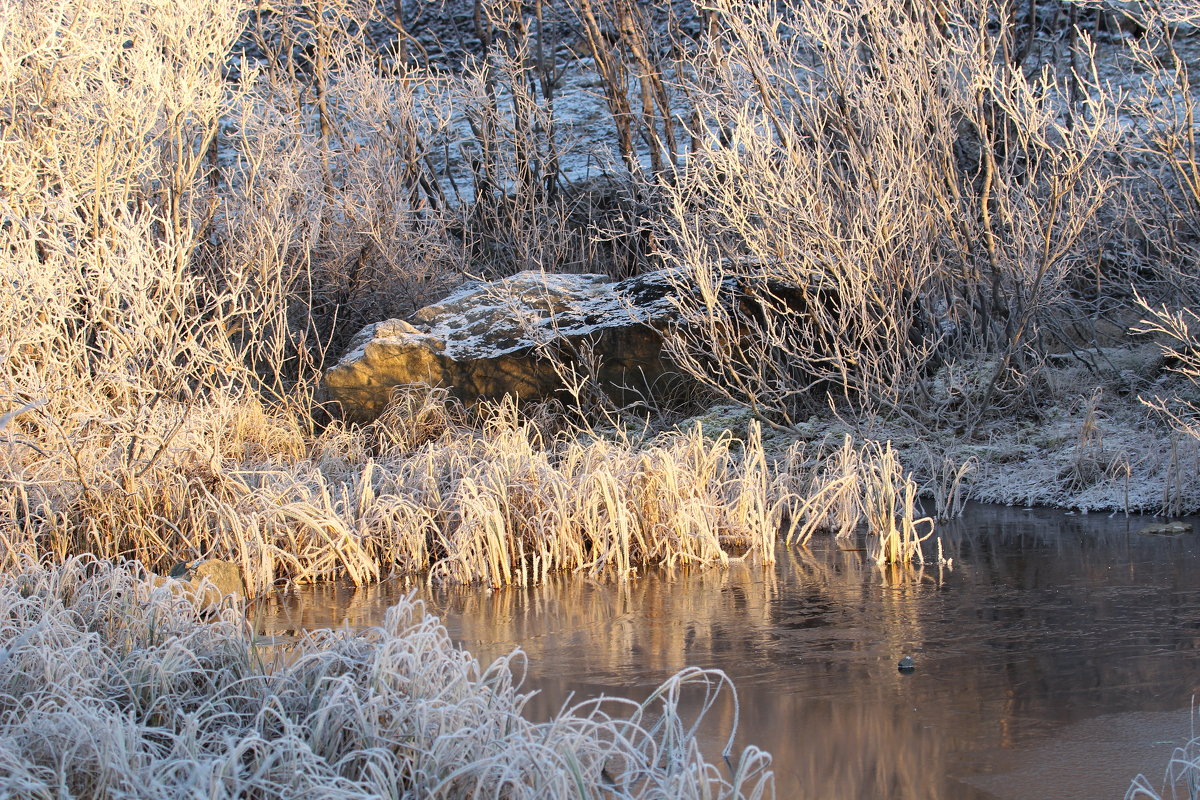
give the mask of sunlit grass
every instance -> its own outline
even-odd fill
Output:
[[[861,530],[867,537],[869,555],[876,564],[924,564],[926,556],[921,545],[933,537],[935,523],[932,518],[921,516],[918,500],[918,486],[901,464],[891,444],[870,441],[858,446],[847,436],[840,447],[828,453],[817,453],[815,465],[807,466],[805,448],[793,446],[784,462],[783,472],[791,481],[804,482],[796,493],[797,502],[792,524],[785,535],[786,542],[805,544],[819,530],[831,532],[838,538],[848,538]]]
[[[109,559],[133,557],[161,571],[177,561],[213,556],[239,564],[253,593],[261,593],[282,579],[306,582],[341,578],[360,585],[396,574],[428,574],[429,580],[495,586],[532,584],[559,570],[621,580],[645,565],[724,564],[733,559],[773,564],[775,540],[794,497],[768,463],[757,429],[743,443],[726,434],[710,440],[700,429],[644,441],[616,432],[607,438],[563,428],[547,434],[552,416],[527,417],[510,402],[467,411],[440,392],[419,388],[400,398],[392,411],[368,428],[332,428],[306,446],[266,417],[238,415],[238,426],[222,434],[224,451],[242,456],[196,463],[187,452],[122,484],[123,473],[97,474],[89,491],[82,491],[70,473],[0,486],[0,501],[10,513],[0,524],[0,555],[11,570],[25,558],[62,557],[87,551]],[[95,463],[105,455],[88,448],[79,456]]]

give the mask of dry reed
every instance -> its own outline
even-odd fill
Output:
[[[794,492],[792,528],[784,535],[787,543],[805,544],[819,530],[831,531],[839,538],[847,538],[864,528],[868,538],[869,555],[876,564],[925,564],[922,544],[933,537],[935,524],[932,518],[918,516],[918,486],[903,469],[891,444],[869,441],[858,447],[846,436],[841,447],[826,455],[817,454],[817,469],[806,468],[804,448],[792,447],[784,459],[783,474],[795,480],[807,474],[807,486]]]
[[[710,441],[700,429],[639,444],[620,436],[608,439],[562,433],[549,436],[510,401],[468,413],[441,393],[418,389],[402,396],[386,415],[367,429],[332,429],[305,447],[297,432],[273,427],[267,417],[235,417],[244,427],[227,431],[227,457],[217,453],[198,463],[192,453],[162,458],[163,463],[122,487],[100,477],[84,492],[68,473],[0,491],[11,514],[0,526],[0,552],[6,569],[17,568],[22,559],[90,552],[105,558],[136,558],[158,570],[195,557],[221,557],[239,564],[253,593],[261,593],[283,578],[304,582],[345,578],[359,585],[399,573],[429,572],[430,580],[491,585],[528,585],[564,569],[623,579],[642,566],[725,563],[732,559],[773,563],[775,539],[793,499],[769,466],[756,428],[744,443],[726,434]]]

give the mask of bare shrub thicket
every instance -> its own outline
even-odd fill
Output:
[[[632,0],[574,0],[570,5],[596,72],[600,78],[605,100],[613,120],[620,157],[630,176],[662,177],[673,171],[684,150],[684,129],[672,104],[670,82],[675,60],[666,54],[679,44],[680,33],[674,24],[656,25],[652,20],[655,10]]]
[[[535,724],[521,713],[531,695],[520,692],[520,651],[484,667],[455,645],[444,627],[410,598],[389,609],[382,626],[361,634],[328,631],[308,636],[280,658],[256,648],[250,628],[233,614],[205,620],[188,601],[155,584],[139,565],[107,565],[76,558],[57,568],[28,567],[0,576],[0,795],[19,797],[285,797],[302,795],[330,798],[433,797],[437,798],[618,796],[652,798],[773,798],[769,756],[750,746],[734,757],[731,730],[725,750],[728,770],[704,759],[696,737],[713,723],[684,710],[694,697],[706,712],[731,686],[722,673],[690,669],[663,684],[643,703],[606,699],[581,702]]]
[[[246,96],[233,118],[227,144],[230,163],[220,173],[228,185],[220,232],[219,272],[235,276],[245,269],[265,270],[291,304],[291,330],[305,329],[309,350],[343,346],[346,337],[370,320],[410,313],[444,292],[468,267],[461,239],[450,234],[454,215],[432,162],[455,140],[450,86],[427,71],[383,68],[364,31],[379,17],[373,4],[299,3],[253,18],[247,36],[267,58],[245,63],[241,81]]]
[[[1064,336],[1063,321],[1086,314],[1091,301],[1110,284],[1101,261],[1100,219],[1107,208],[1115,178],[1105,161],[1115,138],[1112,107],[1091,72],[1072,77],[1085,91],[1076,99],[1064,77],[1048,69],[1030,75],[1004,62],[1005,16],[989,1],[916,5],[901,1],[760,4],[719,2],[720,30],[694,59],[689,97],[699,110],[698,150],[665,190],[671,207],[661,235],[664,257],[675,271],[686,321],[673,346],[685,367],[720,394],[786,424],[802,418],[831,399],[860,411],[929,412],[921,378],[936,359],[988,351],[999,356],[967,418],[1022,402],[1049,342]]]
[[[1143,241],[1146,277],[1138,304],[1144,316],[1138,332],[1155,337],[1162,349],[1169,371],[1179,377],[1188,390],[1143,395],[1141,401],[1191,440],[1200,440],[1195,390],[1200,384],[1200,332],[1193,307],[1200,296],[1197,265],[1200,261],[1200,144],[1197,140],[1198,87],[1194,86],[1195,64],[1179,47],[1178,40],[1200,25],[1200,10],[1192,4],[1156,0],[1118,9],[1145,29],[1145,35],[1127,40],[1126,53],[1138,86],[1125,106],[1133,131],[1124,154],[1129,171],[1140,178],[1130,196],[1131,218]],[[1164,489],[1164,509],[1178,514],[1188,506],[1169,500],[1170,481]],[[1172,463],[1177,444],[1172,443]]]
[[[1169,0],[1140,0],[1134,4],[1101,0],[1074,0],[1079,6],[1101,10],[1138,34],[1123,37],[1115,62],[1119,68],[1122,93],[1118,105],[1124,136],[1112,157],[1120,162],[1128,186],[1121,196],[1124,206],[1119,224],[1126,246],[1122,255],[1137,269],[1132,278],[1143,294],[1154,302],[1174,306],[1194,304],[1200,291],[1195,266],[1200,256],[1200,148],[1197,144],[1196,125],[1200,88],[1195,83],[1195,36],[1200,27],[1200,12],[1194,3]]]
[[[82,541],[102,543],[110,531],[105,503],[131,504],[190,459],[176,455],[191,449],[208,425],[241,404],[254,408],[261,385],[237,331],[259,331],[280,313],[271,297],[240,293],[237,284],[207,277],[194,261],[216,211],[205,186],[209,148],[240,93],[222,80],[225,59],[241,28],[236,4],[218,0],[187,5],[114,2],[9,4],[0,9],[0,104],[3,108],[0,180],[0,315],[0,401],[5,411],[27,410],[5,420],[0,497],[8,523],[33,532],[45,526],[77,526]],[[49,546],[40,552],[65,555]]]
[[[1172,311],[1166,306],[1153,307],[1142,300],[1143,310],[1147,313],[1140,329],[1158,338],[1169,365],[1168,370],[1183,380],[1188,390],[1141,396],[1141,402],[1163,417],[1178,431],[1195,443],[1200,441],[1200,398],[1196,395],[1200,386],[1200,318],[1190,307]],[[1169,508],[1177,514],[1185,510],[1172,503],[1164,496],[1164,508]],[[1177,445],[1173,441],[1172,456]]]

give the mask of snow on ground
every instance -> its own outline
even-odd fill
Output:
[[[959,428],[917,427],[909,423],[871,419],[852,423],[829,414],[813,416],[790,431],[763,429],[764,443],[777,459],[795,442],[804,442],[815,460],[841,446],[846,436],[859,443],[868,440],[891,442],[904,466],[929,495],[962,465],[969,465],[963,482],[969,499],[1009,505],[1059,507],[1084,511],[1121,511],[1178,515],[1200,510],[1200,442],[1174,430],[1139,399],[1165,395],[1194,401],[1200,398],[1198,387],[1164,370],[1155,344],[1104,350],[1113,363],[1092,371],[1075,362],[1048,366],[1042,377],[1047,406],[984,421],[971,437]],[[742,437],[752,416],[746,409],[721,405],[678,424],[684,431],[698,423],[714,435],[725,428]]]

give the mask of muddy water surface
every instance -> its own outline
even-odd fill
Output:
[[[1163,537],[1136,534],[1147,520],[978,507],[961,522],[941,527],[952,568],[926,567],[923,572],[882,572],[866,562],[865,553],[815,539],[810,549],[780,549],[778,565],[649,574],[618,586],[569,577],[532,589],[418,591],[463,646],[485,661],[521,648],[528,654],[528,688],[539,690],[529,715],[546,717],[566,701],[612,694],[638,698],[685,665],[719,669],[733,677],[740,702],[739,745],[753,743],[773,753],[779,798],[934,800],[1120,798],[1139,771],[1159,785],[1172,749],[1188,738],[1190,701],[1200,685],[1200,575],[1197,536]],[[287,637],[309,628],[376,625],[404,587],[385,585],[364,589],[317,587],[262,604],[255,614],[262,634]],[[727,701],[711,711],[707,736],[714,757],[735,714]],[[896,664],[905,654],[915,659],[915,671],[901,674]]]

